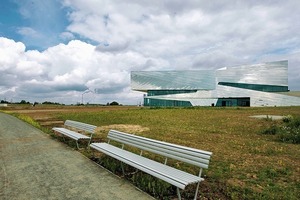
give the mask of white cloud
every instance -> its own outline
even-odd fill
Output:
[[[9,70],[10,66],[15,65],[21,54],[23,54],[25,50],[25,46],[23,43],[19,42],[17,42],[17,43],[12,40],[6,38],[0,37],[0,70],[3,74],[5,70]]]
[[[32,28],[28,27],[21,27],[20,29],[19,27],[17,32],[22,35],[25,36],[36,37],[40,37],[40,35],[37,31]]]
[[[59,37],[64,40],[68,40],[66,41],[71,40],[75,39],[74,33],[73,35],[71,32],[64,32],[62,33],[61,33]]]
[[[40,99],[58,101],[65,103],[75,103],[80,102],[81,95],[88,89],[94,92],[93,103],[104,103],[116,100],[123,104],[131,102],[131,92],[128,91],[130,80],[130,70],[139,70],[141,66],[151,67],[162,63],[161,59],[153,59],[153,61],[146,57],[138,53],[130,51],[120,54],[101,52],[95,49],[97,47],[78,40],[71,41],[67,44],[62,44],[49,48],[43,52],[33,51],[25,51],[25,47],[22,43],[4,38],[0,38],[0,50],[6,53],[1,55],[0,60],[1,65],[1,81],[2,86],[0,99],[25,99],[32,102]],[[124,93],[125,98],[119,99],[120,93]],[[7,57],[13,58],[8,60]]]
[[[110,44],[106,43],[99,45],[98,45],[96,49],[99,51],[104,52],[117,52],[124,51],[129,47],[130,43],[127,41],[123,41],[125,42],[120,41],[119,43],[114,43]]]

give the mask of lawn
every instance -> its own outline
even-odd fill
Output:
[[[201,197],[211,199],[300,199],[300,145],[279,142],[274,135],[265,135],[261,132],[273,125],[283,124],[282,120],[259,119],[248,117],[255,115],[285,115],[300,116],[300,107],[243,108],[224,108],[212,107],[190,108],[173,108],[173,109],[133,107],[120,106],[116,107],[105,106],[101,107],[53,107],[37,106],[37,107],[17,109],[8,108],[10,112],[28,116],[43,125],[44,121],[55,121],[71,119],[97,125],[99,128],[94,141],[105,141],[107,132],[111,128],[151,138],[209,151],[213,152],[209,169],[204,171],[205,181],[200,184]],[[51,128],[51,124],[47,124],[46,128]]]

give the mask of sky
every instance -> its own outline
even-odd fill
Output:
[[[143,93],[130,90],[130,71],[199,70],[212,70],[226,67],[284,60],[289,60],[289,90],[300,92],[300,0],[294,0],[256,0],[246,1],[230,0],[226,1],[222,0],[209,1],[203,0],[130,0],[24,0],[0,0],[0,100],[19,102],[23,100],[40,103],[47,101],[67,104],[86,103],[104,104],[114,101],[126,105],[136,105],[143,101]]]

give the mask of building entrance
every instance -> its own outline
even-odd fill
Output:
[[[250,97],[232,97],[230,98],[219,98],[217,102],[216,106],[220,106],[225,107],[235,106],[250,107]]]

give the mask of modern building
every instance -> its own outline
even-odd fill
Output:
[[[144,106],[257,106],[300,106],[300,96],[291,96],[288,87],[288,60],[272,62],[250,65],[245,65],[234,67],[225,67],[217,70],[177,71],[135,71],[131,72],[131,89],[138,91],[145,92],[144,101]]]

